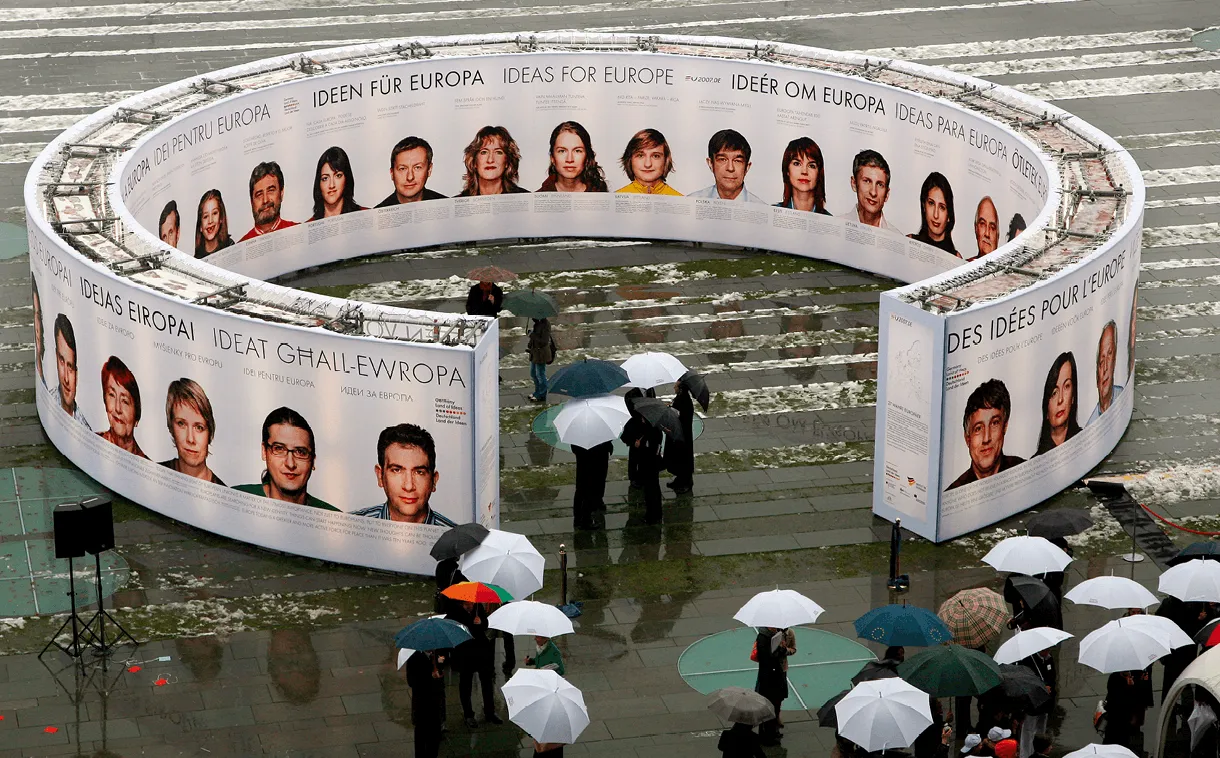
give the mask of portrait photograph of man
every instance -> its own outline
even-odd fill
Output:
[[[749,192],[745,186],[746,176],[751,166],[751,147],[743,135],[733,129],[725,129],[717,132],[709,139],[707,164],[714,177],[713,185],[689,194],[690,197],[718,199],[744,202],[765,203],[763,199]]]
[[[1115,321],[1109,320],[1103,328],[1098,344],[1096,356],[1096,377],[1098,397],[1098,403],[1086,422],[1086,426],[1099,419],[1122,393],[1123,387],[1114,383],[1117,353],[1117,329]]]
[[[308,484],[316,465],[316,449],[313,431],[304,417],[292,408],[280,407],[269,413],[262,426],[262,457],[265,467],[260,483],[237,485],[233,489],[282,501],[333,511],[341,510],[308,493]]]
[[[164,207],[159,217],[158,226],[160,240],[173,247],[177,248],[180,237],[181,223],[181,216],[175,200],[170,200]]]
[[[397,143],[392,150],[390,161],[390,175],[395,191],[377,204],[378,208],[425,200],[444,199],[446,196],[427,188],[426,184],[431,175],[433,166],[433,150],[429,143],[423,139],[415,136],[408,136]]]
[[[254,220],[254,226],[240,240],[245,241],[265,234],[296,225],[297,223],[280,217],[284,193],[284,175],[278,163],[272,161],[259,163],[252,171],[249,183],[251,210]]]
[[[856,212],[859,223],[896,232],[899,230],[884,218],[884,208],[889,196],[891,176],[889,164],[879,152],[867,149],[856,154],[853,161],[850,183],[852,191],[857,197]]]
[[[980,201],[976,209],[974,225],[977,252],[976,257],[982,257],[996,250],[998,246],[999,234],[999,221],[997,209],[991,197],[985,195]]]
[[[963,417],[963,433],[971,461],[971,466],[945,489],[950,490],[991,476],[1024,462],[1023,458],[1004,454],[1003,447],[1011,411],[1011,401],[1009,392],[1003,382],[997,379],[990,379],[977,387],[968,398]]]
[[[44,354],[45,350],[44,337],[44,331],[41,302],[37,281],[31,277],[35,355],[35,362],[37,378],[44,389],[49,389],[46,379],[44,368]]]
[[[650,194],[680,196],[683,194],[667,184],[668,177],[675,171],[672,153],[664,135],[656,129],[648,128],[637,132],[628,142],[620,159],[620,164],[630,183],[620,188],[615,192],[633,194]]]
[[[61,409],[92,432],[88,422],[81,412],[76,400],[78,382],[77,347],[72,323],[65,314],[59,313],[56,318],[53,328],[55,343],[56,365],[59,385],[56,391],[56,397]]]
[[[430,508],[430,499],[435,492],[440,474],[436,469],[435,444],[431,434],[416,424],[402,423],[385,429],[379,435],[377,446],[378,462],[374,468],[377,484],[386,495],[384,503],[352,512],[356,515],[401,522],[452,527],[454,522]]]

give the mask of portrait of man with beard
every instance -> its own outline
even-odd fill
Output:
[[[250,199],[254,225],[239,241],[245,241],[275,231],[293,226],[297,223],[282,218],[280,214],[283,200],[284,184],[284,175],[278,163],[272,161],[258,164],[252,172],[249,184]]]

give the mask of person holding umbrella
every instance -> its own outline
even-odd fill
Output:
[[[635,457],[635,470],[632,480],[633,485],[641,487],[645,498],[645,524],[658,524],[662,519],[662,495],[659,482],[659,475],[664,465],[661,455],[663,434],[661,430],[654,425],[636,408],[636,404],[647,401],[660,405],[660,401],[640,397],[628,402],[628,406],[632,413],[632,418],[626,425],[620,438],[629,448],[629,474],[631,467],[630,455]]]
[[[526,656],[525,664],[536,669],[548,669],[553,670],[562,677],[566,671],[561,652],[549,637],[538,635],[534,635],[536,646],[535,656]]]
[[[1142,747],[1142,731],[1147,709],[1153,705],[1150,668],[1115,672],[1108,677],[1105,702],[1106,723],[1103,744],[1119,745],[1137,750]]]
[[[765,758],[760,739],[752,727],[776,716],[773,705],[759,693],[739,687],[731,686],[714,691],[709,697],[708,709],[721,718],[733,723],[732,727],[721,733],[717,748],[722,754],[722,758]]]
[[[693,429],[694,407],[691,391],[685,380],[685,376],[673,385],[676,394],[671,406],[679,413],[680,423],[680,433],[670,437],[666,443],[665,462],[667,469],[676,477],[666,485],[678,494],[690,493],[693,488],[694,457],[693,444]]]
[[[1019,758],[1030,758],[1034,753],[1035,736],[1045,732],[1048,724],[1049,716],[1055,705],[1056,686],[1057,676],[1050,648],[1049,647],[1019,661],[1017,665],[1026,667],[1038,676],[1050,697],[1044,704],[1026,711],[1020,731],[1019,746]]]
[[[459,696],[467,727],[474,729],[478,727],[472,703],[473,681],[475,676],[479,678],[485,722],[499,725],[504,721],[495,713],[494,694],[495,681],[494,668],[494,640],[488,637],[488,629],[486,608],[480,603],[461,601],[460,606],[450,614],[450,618],[464,625],[469,631],[472,638],[455,649],[455,653],[459,675]]]
[[[628,479],[631,487],[642,488],[644,483],[640,473],[640,467],[642,456],[638,448],[631,443],[640,436],[641,430],[647,423],[643,417],[635,407],[636,401],[646,398],[652,399],[656,397],[655,390],[651,388],[644,390],[637,387],[630,390],[625,394],[624,399],[631,414],[631,418],[625,427],[621,438],[628,448]]]
[[[780,715],[782,704],[789,694],[787,678],[783,665],[790,652],[783,644],[783,630],[772,627],[760,627],[755,642],[757,653],[758,671],[755,690],[774,705],[775,718],[762,722],[760,729],[762,744],[769,746],[777,745],[782,737]]]
[[[445,687],[443,669],[449,658],[442,650],[424,651],[420,650],[413,653],[408,659],[406,665],[406,678],[411,691],[411,708],[414,738],[414,746],[416,758],[434,758],[438,756],[442,731],[445,719]]]
[[[468,292],[465,309],[467,315],[496,318],[503,306],[504,292],[497,284],[489,280],[481,280],[471,286]]]
[[[745,723],[735,723],[731,728],[724,730],[721,734],[716,748],[721,751],[722,758],[766,758],[759,735],[755,733],[752,725]]]
[[[528,338],[527,351],[531,363],[530,374],[534,384],[534,391],[527,399],[532,402],[545,402],[547,394],[547,383],[546,366],[554,362],[557,352],[557,347],[553,338],[548,318],[535,318]]]
[[[578,530],[592,530],[599,527],[595,514],[600,514],[606,510],[604,499],[610,457],[613,452],[613,442],[606,441],[589,448],[585,448],[575,444],[571,444],[572,452],[576,459],[576,485],[573,502],[573,513],[574,527]]]

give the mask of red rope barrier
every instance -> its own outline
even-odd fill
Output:
[[[1143,503],[1138,503],[1142,509],[1159,520],[1179,530],[1193,534],[1207,537],[1220,536],[1220,531],[1202,531],[1196,530],[1180,525],[1152,510]]]

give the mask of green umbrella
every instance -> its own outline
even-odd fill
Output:
[[[509,291],[504,297],[503,306],[505,310],[511,311],[514,315],[537,319],[550,318],[558,314],[558,306],[552,297],[543,292],[532,290]]]
[[[963,696],[981,694],[1000,684],[1002,679],[999,666],[992,658],[981,652],[954,643],[924,651],[910,658],[898,667],[898,674],[911,684],[936,697]]]

